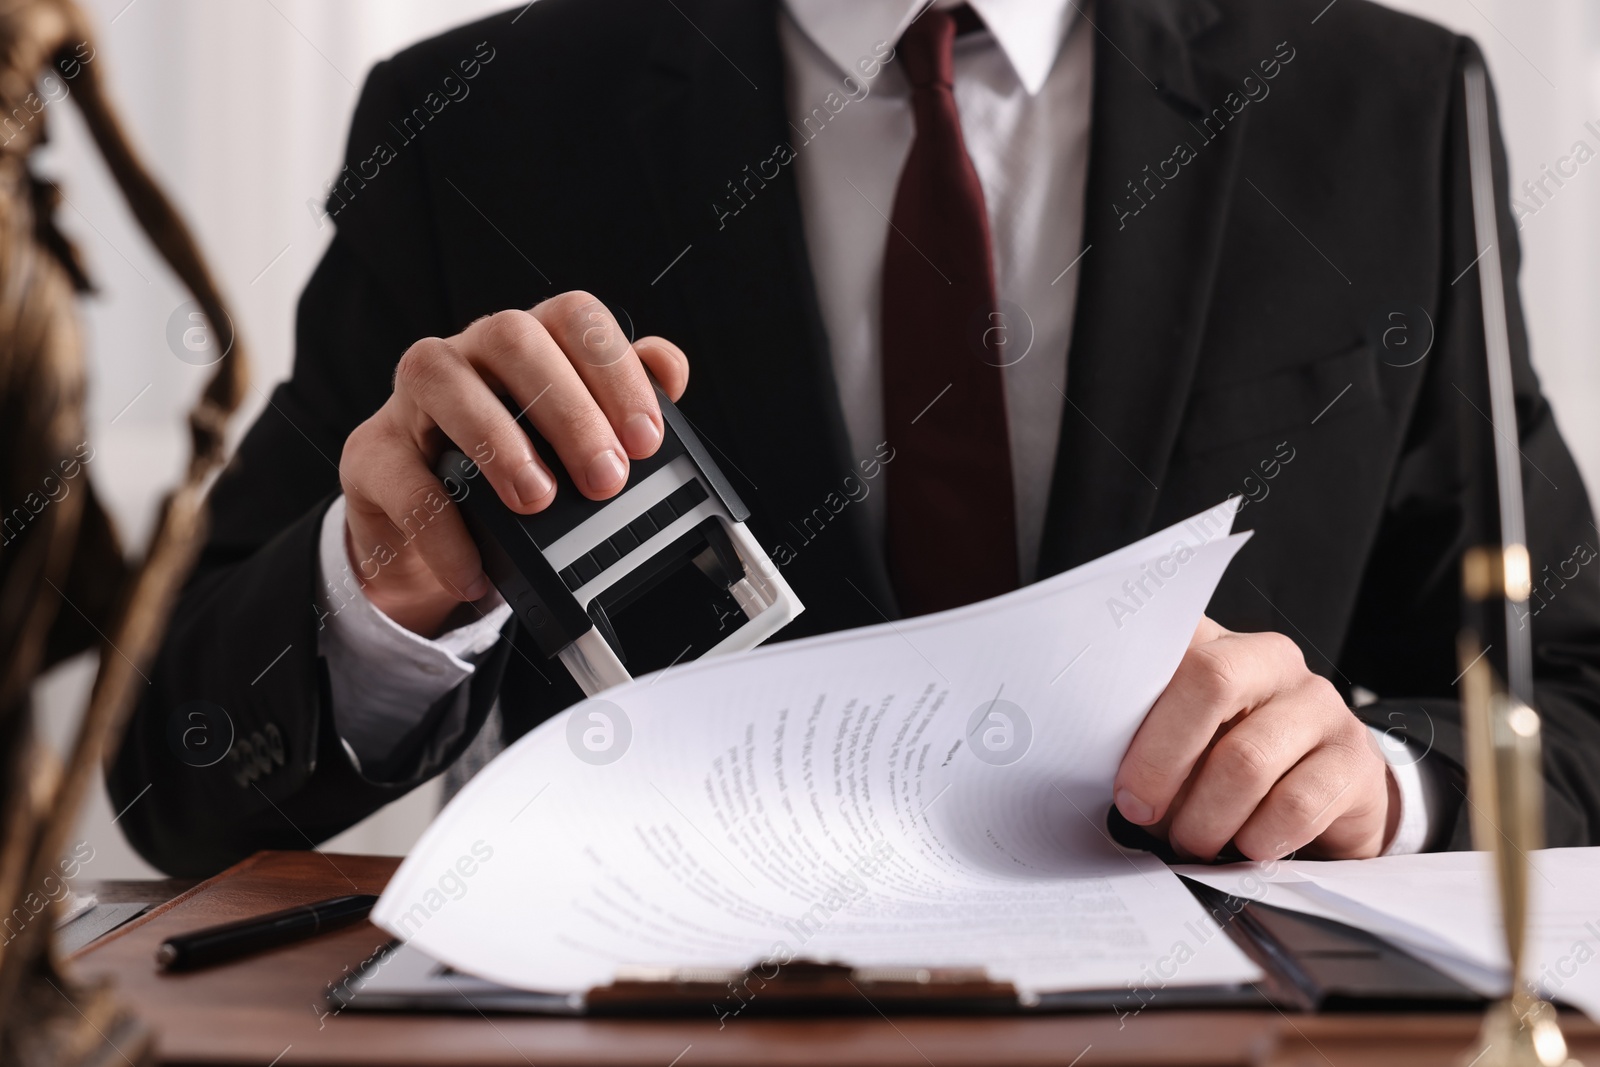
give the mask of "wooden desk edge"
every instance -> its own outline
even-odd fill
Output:
[[[134,1008],[163,1030],[162,1062],[258,1064],[285,1052],[330,1064],[401,1064],[472,1063],[661,1064],[695,1046],[697,1062],[731,1064],[759,1059],[776,1067],[824,1062],[840,1067],[890,1063],[922,1067],[921,1045],[931,1042],[943,1049],[946,1064],[1062,1064],[1093,1046],[1096,1063],[1286,1067],[1303,1063],[1397,1067],[1450,1064],[1470,1042],[1478,1020],[1468,1015],[1287,1015],[1268,1012],[1152,1013],[1135,1033],[1124,1035],[1118,1019],[1096,1014],[1022,1017],[1016,1020],[904,1017],[889,1022],[867,1017],[743,1021],[724,1032],[706,1020],[596,1020],[503,1016],[486,1035],[480,1019],[463,1016],[353,1016],[313,1021],[301,998],[313,987],[305,976],[337,973],[339,964],[359,957],[373,931],[364,925],[179,983],[153,972],[148,925],[231,879],[274,882],[273,872],[300,867],[308,892],[337,891],[332,876],[304,871],[308,853],[263,851],[176,896],[70,957],[118,980]],[[1562,1018],[1577,1053],[1593,1063],[1600,1048],[1600,1027],[1580,1017]],[[352,856],[346,865],[324,855],[332,868],[364,866],[363,884],[381,885],[380,870],[399,860]]]
[[[267,851],[259,851],[230,867],[155,906],[106,934],[90,942],[66,957],[68,962],[77,961],[91,951],[101,948],[135,930],[187,900],[206,891],[216,883],[250,868],[272,853]]]

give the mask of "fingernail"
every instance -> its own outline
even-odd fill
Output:
[[[514,476],[514,488],[523,506],[531,506],[545,498],[553,487],[553,481],[537,462],[529,462]]]
[[[470,583],[463,592],[468,601],[475,601],[481,599],[489,593],[491,584],[486,575],[480,573],[476,579]]]
[[[613,491],[621,486],[626,476],[626,469],[615,451],[609,449],[592,458],[587,471],[587,480],[590,491],[594,493],[605,493]]]
[[[638,457],[652,455],[661,441],[662,436],[654,421],[646,413],[640,412],[627,417],[619,433],[623,444],[629,454]]]
[[[1137,797],[1127,789],[1118,789],[1115,794],[1115,802],[1118,809],[1129,821],[1139,825],[1145,825],[1154,821],[1154,813],[1151,807]]]

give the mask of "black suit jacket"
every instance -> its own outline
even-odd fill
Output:
[[[673,337],[690,354],[694,377],[683,405],[753,510],[752,529],[778,555],[807,609],[785,638],[869,624],[897,614],[881,555],[855,506],[832,512],[860,458],[850,454],[808,263],[793,168],[763,162],[806,149],[788,123],[775,0],[546,0],[429,40],[374,68],[354,116],[346,168],[328,200],[333,242],[300,302],[296,362],[213,492],[213,531],[108,779],[115,807],[134,801],[120,823],[144,856],[174,874],[207,874],[261,847],[300,848],[334,834],[443,769],[469,741],[498,692],[513,736],[578,699],[576,686],[513,631],[474,676],[465,723],[434,712],[384,773],[357,773],[332,729],[325,666],[317,659],[316,539],[345,436],[385,400],[398,357],[419,337],[452,334],[477,316],[581,287],[626,313],[636,331]],[[1471,225],[1461,70],[1475,46],[1432,25],[1354,0],[1317,15],[1321,0],[1104,0],[1093,11],[1096,61],[1084,248],[1060,248],[1062,266],[1085,253],[1040,573],[1056,573],[1238,493],[1255,496],[1238,525],[1258,531],[1221,583],[1210,612],[1230,629],[1283,631],[1343,690],[1362,685],[1384,698],[1360,714],[1411,739],[1454,779],[1463,755],[1454,687],[1460,552],[1474,540],[1474,457],[1457,430],[1483,386],[1478,287]],[[1532,372],[1515,291],[1516,232],[1502,195],[1501,246],[1506,257],[1533,570],[1548,581],[1534,625],[1553,844],[1600,839],[1600,586],[1589,502]],[[223,707],[236,735],[227,759],[201,769],[178,757],[171,723],[196,699]],[[1373,344],[1371,325],[1394,305],[1411,305],[1412,348]],[[1442,834],[1456,848],[1468,841],[1455,789]]]

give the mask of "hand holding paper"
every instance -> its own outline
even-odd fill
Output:
[[[1235,634],[1204,617],[1175,675],[1142,723],[1118,770],[1115,800],[1125,818],[1165,835],[1179,853],[1211,861],[1230,841],[1246,857],[1265,860],[1307,848],[1309,857],[1366,858],[1381,854],[1399,816],[1391,776],[1366,727],[1350,711],[1332,683],[1310,671],[1297,644],[1277,633]]]

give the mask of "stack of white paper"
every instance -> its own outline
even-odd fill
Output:
[[[1486,852],[1456,852],[1332,862],[1294,861],[1214,867],[1190,866],[1176,868],[1180,873],[1239,897],[1339,921],[1371,931],[1487,996],[1502,996],[1508,988],[1509,972],[1491,858]],[[1549,998],[1561,1000],[1600,1020],[1600,963],[1594,962],[1600,952],[1600,848],[1544,849],[1531,854],[1532,917],[1530,922],[1527,975]]]
[[[372,917],[377,924],[458,970],[524,989],[569,993],[609,982],[620,965],[759,967],[802,957],[857,965],[980,966],[1024,992],[1239,983],[1259,974],[1162,863],[1112,846],[1103,829],[1114,772],[1142,717],[1169,680],[1225,567],[1248,535],[1228,536],[1235,505],[1231,502],[1082,567],[988,602],[945,613],[683,665],[618,687],[541,725],[482,771],[440,815],[388,886]]]

